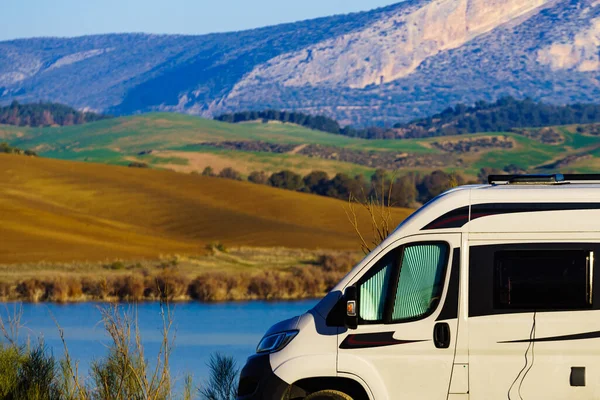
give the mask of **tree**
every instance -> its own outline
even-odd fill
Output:
[[[414,179],[408,175],[400,178],[396,180],[392,186],[389,200],[392,206],[397,207],[413,207],[417,197],[417,192]]]
[[[213,168],[211,166],[206,166],[202,172],[202,176],[211,176],[211,177],[215,176],[215,174]]]
[[[495,168],[488,167],[484,167],[480,169],[480,170],[477,177],[479,182],[483,183],[487,183],[488,181],[488,176],[491,175],[503,174],[503,171]]]
[[[436,170],[429,175],[425,176],[420,184],[417,185],[417,189],[419,193],[419,200],[424,203],[432,199],[442,193],[456,186],[464,184],[464,179],[460,174],[454,173],[447,173],[440,170]]]
[[[291,190],[299,190],[303,185],[303,181],[301,175],[300,175],[288,170],[285,170],[280,172],[272,174],[268,182],[270,186]]]
[[[306,189],[311,193],[322,195],[326,193],[329,180],[328,174],[323,171],[313,171],[304,177],[303,182]]]
[[[361,181],[339,172],[330,182],[326,194],[327,196],[345,200],[352,198],[364,198],[365,189]]]
[[[6,124],[20,126],[39,126],[62,125],[68,125],[77,124],[109,118],[109,116],[97,114],[89,112],[81,112],[65,105],[54,103],[39,103],[23,104],[13,101],[10,106],[4,107],[0,107],[0,124]]]
[[[237,171],[230,167],[228,167],[221,170],[221,171],[218,176],[218,177],[227,179],[238,180],[242,180],[241,174]]]
[[[248,181],[257,184],[265,184],[267,183],[269,178],[265,172],[263,171],[253,171],[248,177]]]

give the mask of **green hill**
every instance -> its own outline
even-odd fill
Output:
[[[476,178],[481,168],[509,169],[533,172],[590,172],[598,170],[600,153],[598,124],[522,129],[511,132],[498,132],[417,139],[387,140],[367,140],[342,136],[304,128],[294,124],[252,122],[237,124],[231,124],[179,114],[154,113],[101,121],[75,126],[35,128],[0,126],[0,140],[20,148],[33,150],[43,157],[124,165],[134,162],[145,163],[154,168],[170,169],[181,172],[200,172],[208,165],[216,171],[232,166],[246,176],[253,171],[273,172],[288,169],[304,174],[313,170],[323,170],[332,176],[340,171],[351,176],[358,174],[370,175],[378,168],[397,170],[402,174],[409,172],[430,172],[437,169],[460,172],[468,177]]]

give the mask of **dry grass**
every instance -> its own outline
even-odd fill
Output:
[[[338,200],[228,180],[180,174],[168,171],[148,170],[7,155],[1,154],[0,169],[3,173],[3,182],[0,190],[0,263],[6,264],[39,262],[98,261],[114,258],[131,259],[156,258],[162,254],[198,255],[204,253],[206,244],[218,239],[227,246],[279,246],[295,248],[353,249],[356,245],[351,226],[345,223],[344,203]],[[406,218],[410,210],[398,209],[393,211],[394,224]],[[367,223],[369,216],[360,212],[357,219]]]
[[[127,310],[117,305],[100,308],[103,326],[110,340],[107,346],[107,354],[92,362],[88,376],[83,379],[79,376],[78,363],[71,358],[62,328],[57,324],[57,328],[64,347],[64,357],[58,362],[50,350],[46,349],[41,340],[37,346],[24,345],[19,341],[18,334],[21,328],[22,307],[15,307],[14,313],[8,315],[6,319],[0,316],[0,398],[17,400],[169,400],[180,398],[173,391],[173,381],[170,370],[170,358],[173,347],[174,335],[172,331],[173,315],[169,304],[161,303],[160,307],[162,320],[161,340],[156,353],[149,358],[142,343],[135,307]],[[221,385],[215,389],[230,390],[232,381],[237,381],[237,370],[231,367],[233,358],[216,355],[217,359],[227,368],[211,369],[211,381]],[[193,399],[196,390],[190,376],[187,376],[182,398]]]

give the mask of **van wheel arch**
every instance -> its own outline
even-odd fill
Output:
[[[309,378],[300,380],[289,386],[282,399],[283,400],[300,400],[313,393],[329,390],[334,391],[338,391],[352,398],[352,400],[369,400],[369,396],[361,384],[354,380],[348,378],[334,377],[320,377],[318,378]]]

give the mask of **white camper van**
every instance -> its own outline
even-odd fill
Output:
[[[379,246],[360,263],[312,309],[305,314],[277,324],[267,332],[241,372],[238,399],[375,400],[423,399],[430,400],[545,399],[600,399],[600,279],[600,269],[594,264],[600,253],[600,175],[524,175],[520,176],[491,176],[489,185],[465,186],[444,193],[423,207],[406,220]]]

